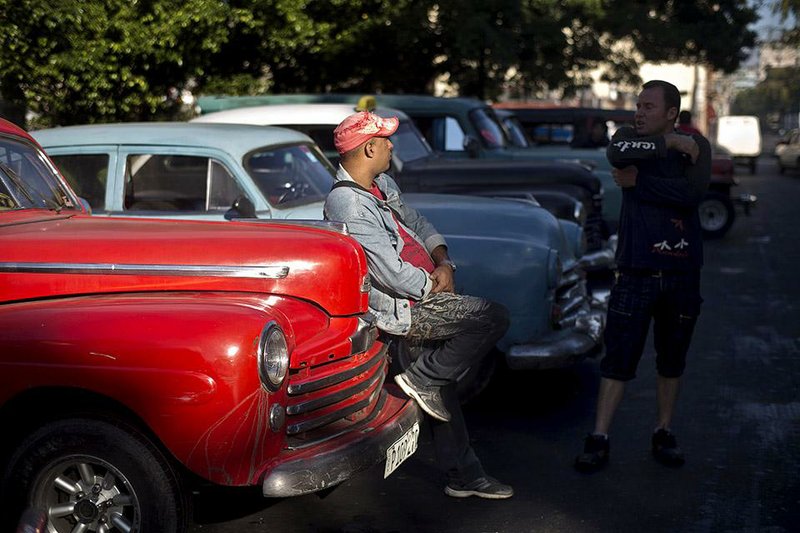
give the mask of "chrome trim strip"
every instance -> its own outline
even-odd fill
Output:
[[[287,390],[290,396],[294,396],[323,389],[348,380],[364,372],[373,367],[386,361],[386,357],[388,349],[388,344],[385,345],[369,359],[366,360],[357,366],[344,371],[319,378],[312,377],[307,380],[294,383],[290,383]]]
[[[0,264],[0,272],[40,273],[61,274],[96,274],[156,276],[160,275],[230,277],[264,279],[262,278],[279,279],[287,277],[289,272],[289,266],[232,266],[210,265],[176,265],[83,263],[17,263],[5,262]]]
[[[385,374],[379,366],[376,374],[367,380],[357,382],[354,386],[342,390],[336,393],[318,397],[308,401],[287,405],[286,410],[286,414],[291,416],[295,415],[308,413],[313,411],[342,401],[374,387],[378,383],[382,385],[385,378]]]
[[[272,219],[250,218],[235,218],[234,220],[238,222],[245,222],[250,223],[254,222],[259,223],[277,224],[294,226],[311,227],[328,230],[344,235],[349,235],[346,224],[342,222],[325,220],[297,219]]]
[[[294,435],[316,429],[336,421],[342,419],[367,407],[374,403],[376,399],[382,392],[382,387],[377,387],[369,396],[349,406],[337,410],[320,417],[289,424],[286,430],[288,436]]]

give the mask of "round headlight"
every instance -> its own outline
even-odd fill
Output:
[[[258,371],[263,386],[269,391],[274,392],[278,390],[286,376],[289,365],[289,353],[284,333],[276,323],[270,321],[262,332],[259,344],[258,355]]]

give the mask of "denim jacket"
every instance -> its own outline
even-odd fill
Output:
[[[390,206],[401,215],[404,229],[430,253],[438,246],[447,244],[444,239],[427,220],[415,210],[403,203],[400,189],[392,178],[385,174],[380,174],[374,181],[387,199],[382,201],[369,192],[360,188],[340,187],[333,189],[327,197],[324,208],[324,219],[346,223],[349,234],[359,242],[365,251],[371,280],[369,300],[370,311],[376,316],[378,327],[388,333],[399,335],[406,335],[411,324],[410,300],[419,301],[428,296],[432,288],[432,281],[426,271],[402,260],[400,256],[404,244]],[[344,168],[339,166],[336,177],[337,181],[345,180],[354,181]]]

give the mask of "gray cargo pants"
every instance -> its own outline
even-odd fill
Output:
[[[439,465],[445,472],[449,481],[467,483],[485,475],[481,464],[469,442],[469,437],[458,397],[456,380],[472,365],[477,363],[486,356],[505,333],[509,325],[508,312],[504,306],[481,298],[450,293],[437,293],[411,307],[412,321],[410,332],[402,340],[406,341],[412,361],[405,369],[414,381],[441,387],[443,402],[451,415],[449,423],[430,419],[432,435]]]

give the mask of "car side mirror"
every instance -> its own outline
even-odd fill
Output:
[[[231,208],[225,213],[224,217],[226,220],[243,219],[251,219],[256,218],[256,214],[254,205],[250,199],[244,196],[239,196],[233,203]]]
[[[474,137],[467,135],[464,139],[464,148],[470,158],[478,158],[480,149],[480,144],[478,140]]]

